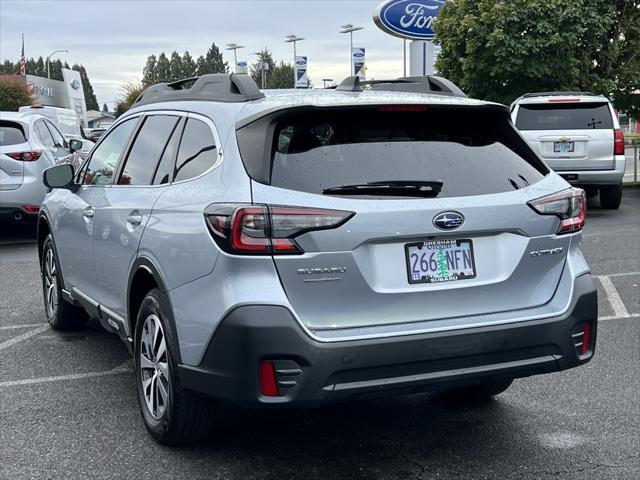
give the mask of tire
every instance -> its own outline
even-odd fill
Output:
[[[621,203],[622,197],[622,185],[618,185],[610,186],[600,188],[600,201],[602,208],[607,209],[618,209]]]
[[[134,354],[136,386],[141,413],[147,429],[153,438],[162,444],[173,445],[195,442],[205,439],[213,427],[213,413],[210,402],[181,386],[177,367],[179,362],[179,353],[177,340],[170,323],[172,316],[170,306],[165,296],[157,289],[152,289],[143,299],[137,318],[134,342]]]
[[[51,234],[49,234],[43,243],[41,259],[42,284],[46,318],[48,322],[53,329],[62,331],[79,329],[86,324],[88,317],[87,313],[80,307],[75,306],[64,299],[62,294],[63,284],[58,265],[59,265]]]
[[[506,380],[490,380],[480,383],[482,384],[450,390],[446,392],[446,396],[454,396],[461,399],[480,400],[486,400],[502,393],[508,389],[513,382],[513,379],[508,379]]]

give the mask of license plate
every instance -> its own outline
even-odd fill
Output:
[[[410,284],[425,283],[438,283],[475,278],[476,274],[472,241],[468,239],[451,240],[432,240],[405,245],[406,260],[408,272],[408,280]]]
[[[557,141],[559,142],[554,142],[554,153],[570,153],[574,152],[574,148],[575,146],[573,141]]]

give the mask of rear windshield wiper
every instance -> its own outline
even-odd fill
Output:
[[[328,188],[322,190],[322,194],[343,195],[357,195],[390,196],[417,197],[435,198],[443,188],[443,182],[435,181],[380,181],[378,182],[369,182],[365,184],[360,184],[346,185]]]

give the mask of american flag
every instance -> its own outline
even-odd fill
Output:
[[[26,62],[24,52],[24,34],[22,34],[22,45],[20,61],[20,65],[18,74],[21,75],[26,75]]]

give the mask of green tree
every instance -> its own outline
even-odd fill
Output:
[[[291,64],[281,61],[276,65],[274,66],[268,88],[272,88],[279,89],[294,88],[295,85],[294,72],[293,66]]]
[[[102,108],[102,112],[107,113],[109,112],[108,107],[106,103],[104,103]]]
[[[156,79],[157,83],[170,82],[171,77],[170,64],[169,60],[163,51],[158,57],[156,65]]]
[[[508,1],[482,0],[449,0],[440,12],[436,26],[437,39],[443,46],[436,65],[438,72],[458,84],[470,96],[507,103],[527,92],[545,90],[594,90],[598,93],[612,93],[603,81],[601,72],[611,56],[606,53],[611,47],[607,42],[616,23],[615,2],[604,2],[600,0],[512,0]],[[619,0],[624,4],[638,4],[638,0]],[[636,56],[639,49],[636,42]]]
[[[33,101],[26,85],[16,79],[9,77],[0,78],[0,111],[18,111],[19,107],[24,106],[31,105]]]
[[[181,56],[175,51],[171,54],[169,67],[170,73],[170,77],[171,81],[176,81],[181,79],[184,77],[183,73],[182,60]]]
[[[99,110],[99,105],[97,99],[85,68],[84,65],[74,64],[71,69],[79,72],[84,93],[86,104],[87,110]]]
[[[202,62],[198,57],[197,70],[197,75],[200,75],[214,73],[229,73],[228,64],[224,60],[222,54],[217,46],[213,42],[211,46],[204,57],[202,57]]]
[[[7,59],[1,64],[0,65],[0,74],[9,75],[11,75],[17,73],[20,65],[14,64],[11,60]]]
[[[132,82],[128,82],[123,86],[120,99],[116,103],[115,115],[118,117],[129,109],[133,104],[146,87],[141,83]]]
[[[196,76],[197,67],[196,63],[191,56],[188,51],[185,51],[182,57],[182,70],[183,78],[188,78]]]
[[[158,83],[157,76],[157,60],[155,55],[149,55],[147,59],[145,66],[143,70],[143,76],[142,83],[146,86],[152,85]]]
[[[264,49],[258,52],[258,59],[250,68],[250,75],[254,80],[258,86],[262,87],[262,63],[267,64],[264,72],[265,80],[264,88],[270,88],[273,73],[275,64],[271,53],[266,46]]]

